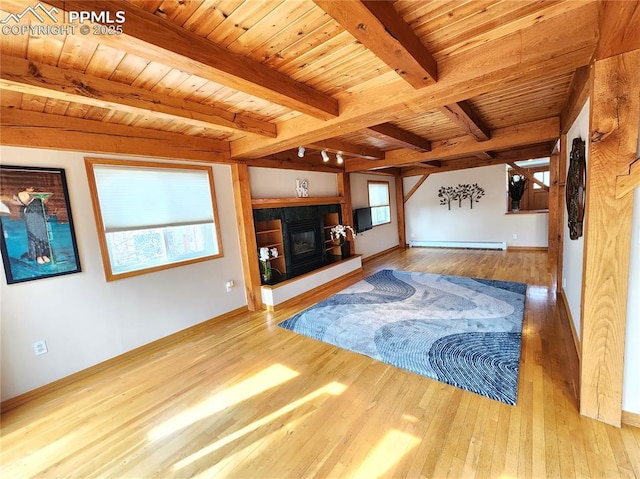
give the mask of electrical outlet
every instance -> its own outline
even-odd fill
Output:
[[[227,293],[228,292],[230,292],[234,285],[234,281],[232,280],[228,280],[225,285]]]
[[[47,345],[45,340],[41,340],[33,343],[33,347],[35,355],[37,356],[45,354],[48,352]]]
[[[512,239],[516,240],[518,237],[519,236],[515,233],[513,234],[512,235]]]

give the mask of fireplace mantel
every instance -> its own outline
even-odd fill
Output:
[[[256,198],[251,201],[253,209],[304,206],[309,206],[333,204],[341,204],[345,202],[344,197],[337,196],[335,197],[304,197],[300,198],[296,197],[284,198]]]

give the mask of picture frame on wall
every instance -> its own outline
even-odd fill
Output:
[[[81,271],[64,169],[0,165],[0,246],[7,284],[11,284],[76,273]]]

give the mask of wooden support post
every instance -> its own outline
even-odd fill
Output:
[[[352,226],[353,228],[353,216],[351,200],[350,183],[350,173],[338,173],[337,177],[338,195],[341,199],[342,224]],[[355,241],[350,241],[350,254],[355,254]]]
[[[257,243],[256,239],[250,188],[248,166],[244,164],[236,164],[231,166],[234,191],[235,208],[240,242],[240,248],[247,302],[247,306],[250,311],[255,311],[262,308],[260,273],[257,254]]]
[[[561,153],[555,153],[550,156],[550,175],[549,198],[548,204],[549,208],[548,221],[548,252],[554,259],[558,253],[558,228],[559,224],[558,219],[558,210],[559,204],[558,200],[559,182],[559,173],[558,164]]]
[[[557,282],[556,289],[558,293],[562,292],[563,264],[564,244],[565,202],[566,182],[567,168],[566,164],[567,160],[567,136],[564,132],[560,138],[560,145],[557,164],[558,178],[558,194],[556,200],[557,210],[557,215],[556,219],[557,223],[558,242],[557,247],[557,269],[556,273],[557,277]]]
[[[399,243],[399,247],[403,249],[406,248],[405,216],[404,205],[403,176],[399,175],[395,175],[395,189],[398,229]]]
[[[640,49],[594,62],[594,77],[591,97],[590,146],[587,169],[587,191],[584,269],[582,305],[583,322],[582,331],[580,414],[620,427],[621,413],[626,314],[631,241],[632,195],[616,198],[616,180],[619,175],[628,174],[630,165],[635,160],[640,116],[640,83],[636,77],[640,68]]]

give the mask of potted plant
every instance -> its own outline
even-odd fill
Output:
[[[356,234],[354,230],[351,226],[338,224],[334,226],[330,229],[330,238],[334,240],[338,239],[341,246],[341,255],[343,259],[350,256],[350,246],[346,239],[349,232],[351,233],[351,237],[355,240],[355,236]]]
[[[279,271],[271,266],[271,259],[276,259],[279,255],[277,248],[273,247],[271,248],[265,247],[261,247],[259,251],[259,258],[261,266],[261,276],[263,284],[270,284],[272,280],[274,270],[279,273]]]
[[[508,184],[509,195],[511,199],[511,211],[519,211],[520,207],[520,202],[525,191],[526,190],[527,178],[522,175],[514,174],[510,176]]]

